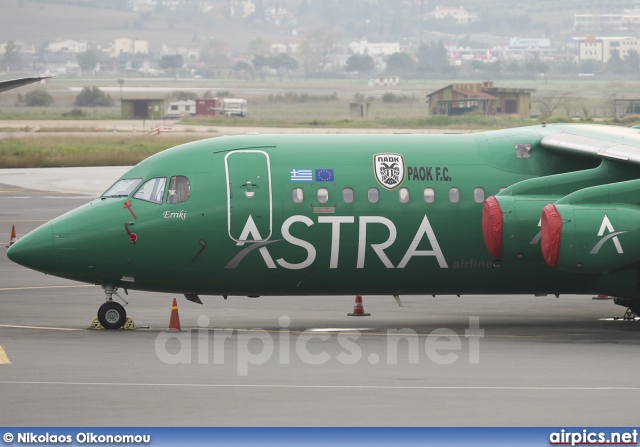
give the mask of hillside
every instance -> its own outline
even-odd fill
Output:
[[[257,16],[244,19],[238,16],[231,20],[226,15],[227,0],[208,0],[207,4],[214,6],[206,13],[199,7],[202,2],[190,1],[173,12],[159,7],[150,12],[135,12],[124,10],[125,1],[109,2],[105,0],[3,0],[0,18],[0,43],[17,40],[40,47],[48,41],[71,38],[87,40],[93,44],[104,46],[114,39],[121,37],[133,37],[149,40],[151,51],[159,53],[162,43],[190,43],[197,36],[200,42],[216,41],[225,43],[232,52],[242,52],[253,37],[262,37],[272,42],[297,41],[309,31],[322,26],[327,27],[326,38],[342,42],[358,38],[366,38],[372,41],[398,41],[410,42],[443,38],[457,39],[465,35],[491,43],[490,35],[504,37],[548,37],[562,41],[572,33],[573,17],[574,13],[601,13],[620,12],[640,5],[640,0],[567,0],[560,2],[553,0],[540,0],[536,2],[521,0],[459,0],[455,2],[440,0],[406,0],[401,2],[393,0],[253,0],[261,11],[283,5],[297,16],[297,22],[284,25],[269,24]],[[483,25],[439,27],[424,20],[424,15],[438,6],[462,6],[472,12],[481,14]]]

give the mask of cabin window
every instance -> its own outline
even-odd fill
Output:
[[[371,203],[378,203],[379,201],[379,190],[376,188],[369,188],[368,193],[368,201]]]
[[[474,189],[474,199],[476,203],[480,203],[484,202],[485,196],[485,191],[483,188],[479,187],[478,187]]]
[[[450,188],[449,193],[449,199],[451,203],[458,203],[460,200],[460,191],[459,189],[454,187],[455,188]]]
[[[352,203],[354,200],[354,190],[351,188],[344,188],[342,194],[343,199],[344,203]]]
[[[408,189],[409,188],[401,188],[398,193],[400,203],[408,203],[410,199],[410,193]]]
[[[435,200],[435,190],[432,188],[425,188],[424,191],[424,201],[427,203],[433,203]]]
[[[184,176],[172,176],[169,183],[167,202],[168,204],[172,204],[186,202],[190,197],[190,182],[188,178]]]
[[[498,192],[501,192],[507,189],[506,187],[500,187]]]
[[[133,196],[134,198],[158,204],[162,203],[164,195],[166,182],[166,178],[162,177],[163,178],[153,178],[144,183]]]
[[[327,203],[329,199],[329,193],[328,189],[324,188],[319,188],[317,192],[317,199],[319,203]]]
[[[103,197],[125,197],[129,196],[132,191],[141,183],[142,179],[139,178],[135,179],[123,179],[118,181],[101,196]]]
[[[302,189],[303,188],[294,188],[292,191],[292,198],[293,202],[298,204],[303,202],[304,197],[304,193]]]

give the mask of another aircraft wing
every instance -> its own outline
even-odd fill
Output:
[[[36,82],[46,79],[50,78],[50,76],[43,76],[41,77],[27,77],[9,80],[4,81],[0,81],[0,92],[2,92]]]
[[[598,125],[557,125],[562,132],[545,136],[541,142],[543,148],[556,152],[610,159],[640,164],[640,129],[636,128],[617,127]]]

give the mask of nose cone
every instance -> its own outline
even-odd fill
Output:
[[[20,239],[9,248],[7,255],[12,261],[24,266],[35,270],[44,271],[50,270],[53,260],[53,247],[52,228],[50,223],[47,223],[29,233]]]

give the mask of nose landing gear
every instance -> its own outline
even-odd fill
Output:
[[[126,312],[123,306],[117,302],[113,301],[112,297],[114,294],[127,304],[129,304],[116,293],[117,289],[112,284],[103,286],[106,296],[106,302],[99,307],[97,317],[101,325],[106,329],[118,329],[123,327],[127,320]]]

